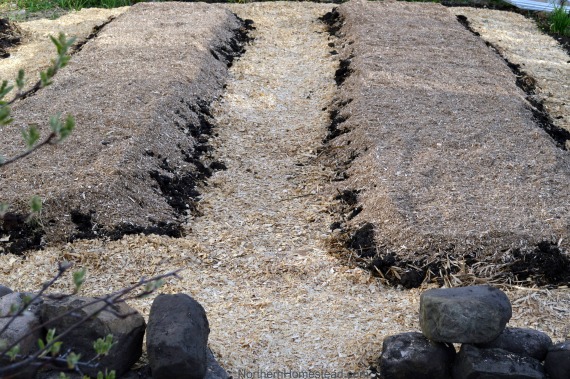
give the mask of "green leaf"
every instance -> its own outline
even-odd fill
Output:
[[[10,107],[6,105],[2,105],[1,107],[0,105],[0,125],[7,125],[9,124],[14,120],[10,117],[11,111]]]
[[[38,128],[34,125],[30,125],[26,131],[26,129],[22,129],[22,135],[25,141],[28,148],[32,148],[38,140],[39,140],[40,136]]]
[[[146,283],[144,289],[144,290],[141,297],[144,298],[150,295],[151,294],[164,284],[164,280],[163,279],[159,279]]]
[[[2,217],[8,210],[9,209],[9,205],[6,203],[0,203],[0,217]]]
[[[25,73],[23,69],[20,69],[18,73],[18,76],[16,80],[16,84],[18,88],[19,92],[20,91],[23,89],[25,82]]]
[[[69,376],[68,377],[65,373],[61,372],[60,373],[58,377],[58,379],[70,379]]]
[[[60,141],[65,139],[66,138],[71,134],[75,127],[75,121],[73,116],[69,115],[68,115],[66,119],[64,124],[61,127],[59,131],[59,139]]]
[[[66,66],[69,62],[71,58],[71,56],[67,55],[60,57],[60,61],[59,68],[62,68]]]
[[[73,282],[75,286],[75,292],[79,291],[80,287],[81,287],[85,280],[86,269],[82,268],[81,270],[73,272],[72,277],[73,275]]]
[[[8,81],[6,80],[4,80],[0,86],[0,99],[2,99],[15,87],[11,86],[8,86]]]
[[[38,344],[39,350],[43,350],[45,349],[45,345],[44,341],[40,338],[39,340],[38,338]]]
[[[54,45],[56,46],[57,51],[58,55],[62,55],[60,54],[64,53],[64,46],[60,41],[61,37],[63,34],[64,33],[60,33],[59,38],[57,39],[51,35],[49,37]]]
[[[61,341],[57,341],[59,342],[55,342],[51,345],[50,352],[53,357],[54,357],[58,356],[61,349],[62,343]]]
[[[31,304],[32,298],[33,297],[28,294],[25,294],[22,298],[23,308],[25,308],[29,305]]]
[[[12,362],[13,361],[14,361],[20,351],[20,345],[18,344],[13,347],[7,352],[6,353]]]
[[[39,196],[35,195],[34,195],[30,201],[30,205],[32,212],[37,213],[38,213],[41,211],[42,207],[42,200]]]
[[[100,338],[96,340],[93,344],[93,346],[98,356],[99,355],[107,355],[112,347],[114,343],[113,342],[113,336],[112,334],[108,334],[104,339]]]
[[[116,379],[116,374],[115,370],[111,370],[109,373],[107,369],[105,369],[105,373],[103,375],[103,372],[99,371],[97,375],[97,379]]]
[[[47,73],[42,71],[43,72],[40,72],[41,87],[45,87],[51,84],[51,82],[48,77],[48,75]]]
[[[9,314],[9,315],[13,315],[19,312],[20,308],[21,307],[17,304],[14,304],[14,303],[10,305]]]
[[[52,329],[49,329],[46,335],[46,341],[48,344],[50,343],[54,340],[56,329],[54,328],[50,328]]]
[[[77,354],[73,352],[70,352],[66,358],[68,367],[70,369],[75,369],[75,368],[79,361],[81,356],[81,354]]]
[[[51,116],[49,120],[50,126],[51,129],[54,133],[59,134],[62,128],[62,123],[60,119],[61,115],[61,113],[58,113],[58,114]]]

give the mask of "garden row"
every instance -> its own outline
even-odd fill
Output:
[[[0,225],[0,235],[5,236],[0,243],[0,251],[17,253],[52,242],[71,241],[78,238],[109,237],[116,240],[126,234],[151,233],[179,236],[184,232],[180,225],[187,215],[196,213],[195,202],[198,195],[195,185],[225,165],[206,159],[210,147],[208,142],[212,129],[209,104],[222,93],[228,69],[233,59],[243,51],[249,25],[222,7],[198,3],[142,3],[134,6],[104,27],[75,54],[66,69],[58,73],[51,85],[14,104],[12,111],[15,126],[2,131],[3,155],[10,157],[19,154],[22,146],[7,141],[20,141],[20,128],[30,124],[37,125],[42,136],[49,135],[49,120],[55,113],[63,111],[75,117],[77,127],[67,141],[60,146],[49,145],[36,153],[32,164],[24,159],[2,169],[2,181],[9,184],[2,191],[2,201],[11,205],[11,211]],[[41,226],[25,222],[29,208],[29,200],[36,194],[41,194],[43,201]]]
[[[517,79],[505,61],[480,38],[464,28],[446,8],[437,4],[397,2],[348,2],[323,18],[329,23],[331,32],[339,37],[333,46],[342,61],[337,74],[338,89],[327,142],[325,163],[336,169],[335,181],[344,217],[332,226],[346,245],[356,252],[373,271],[393,284],[416,288],[427,277],[467,281],[473,278],[492,278],[498,280],[535,280],[540,284],[569,283],[570,262],[564,253],[570,246],[570,205],[562,200],[570,197],[570,155],[542,127],[549,128],[546,115],[525,100],[526,95],[517,85]]]

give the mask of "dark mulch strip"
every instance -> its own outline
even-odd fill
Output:
[[[10,56],[7,49],[20,43],[21,41],[21,35],[17,27],[11,22],[7,19],[3,18],[0,18],[0,58],[6,58]]]

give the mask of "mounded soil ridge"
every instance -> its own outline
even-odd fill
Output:
[[[245,39],[246,24],[225,8],[200,3],[142,3],[134,6],[107,25],[74,56],[69,65],[56,76],[54,84],[13,106],[14,124],[2,131],[3,155],[10,157],[24,150],[18,130],[28,124],[37,124],[46,136],[49,132],[48,118],[61,111],[76,117],[76,130],[64,143],[39,150],[32,159],[25,159],[4,168],[2,174],[2,200],[11,205],[11,222],[4,222],[1,231],[15,237],[4,248],[14,253],[40,241],[37,234],[34,241],[10,243],[23,235],[20,222],[28,211],[28,200],[35,194],[41,194],[44,202],[39,221],[44,241],[63,241],[77,238],[107,235],[117,239],[124,234],[147,232],[179,236],[183,233],[180,224],[187,215],[196,212],[194,201],[199,195],[195,184],[212,173],[212,169],[223,168],[221,162],[207,162],[208,140],[212,130],[211,118],[208,105],[221,94],[232,59],[240,53]]]
[[[538,126],[532,107],[516,84],[516,79],[506,63],[479,38],[464,28],[446,8],[440,5],[397,2],[351,2],[338,7],[336,24],[333,15],[331,30],[341,38],[336,44],[342,64],[337,74],[338,90],[327,160],[337,168],[338,199],[345,205],[345,221],[334,226],[353,232],[344,237],[347,245],[365,257],[374,257],[378,269],[384,269],[403,261],[420,266],[450,258],[469,264],[480,262],[477,268],[471,268],[480,277],[492,277],[526,252],[539,255],[555,250],[559,262],[569,266],[562,250],[567,250],[570,242],[570,205],[566,200],[570,195],[570,156]],[[425,270],[413,273],[409,286],[420,285]],[[399,277],[406,271],[399,269]]]

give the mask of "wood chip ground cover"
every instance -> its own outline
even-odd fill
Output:
[[[229,6],[240,17],[254,20],[256,29],[251,34],[255,39],[231,69],[225,93],[213,110],[218,136],[213,141],[214,157],[226,165],[228,170],[216,172],[203,190],[202,216],[189,218],[185,238],[135,235],[117,241],[83,240],[53,246],[21,256],[0,255],[0,283],[22,290],[35,290],[55,272],[57,262],[68,260],[88,269],[89,280],[84,289],[84,295],[96,295],[119,289],[139,279],[183,267],[182,280],[169,280],[161,291],[169,293],[185,292],[196,298],[206,309],[211,327],[210,344],[221,364],[235,376],[242,370],[364,370],[378,356],[384,336],[418,329],[417,315],[420,289],[405,291],[385,286],[367,271],[347,265],[329,254],[327,240],[331,234],[327,227],[336,219],[329,212],[335,193],[327,182],[335,173],[315,159],[330,122],[327,109],[335,93],[334,73],[338,66],[337,58],[329,55],[329,43],[337,41],[325,33],[326,27],[317,20],[332,9],[332,5],[276,2]],[[514,307],[513,326],[533,327],[547,332],[557,341],[570,337],[567,319],[570,309],[569,289],[554,290],[505,287]],[[152,298],[131,303],[147,317]],[[70,290],[70,280],[55,287],[54,291]]]

